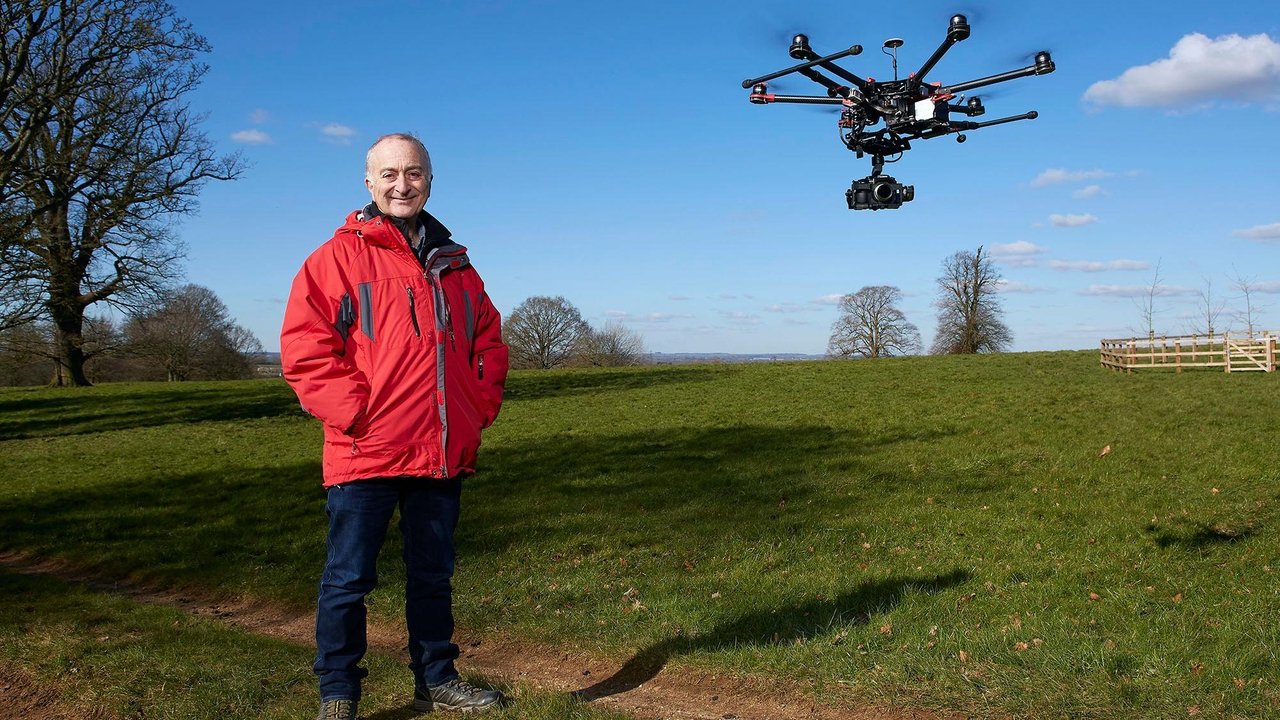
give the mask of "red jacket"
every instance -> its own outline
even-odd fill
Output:
[[[499,413],[508,366],[508,350],[501,338],[501,321],[463,247],[453,243],[443,225],[423,212],[430,252],[421,264],[390,218],[367,211],[352,213],[331,239],[310,255],[293,281],[281,335],[282,372],[306,410],[324,423],[323,477],[325,486],[356,480],[403,476],[445,478],[473,472],[482,429],[490,425]]]

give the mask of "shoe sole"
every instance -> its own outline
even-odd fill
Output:
[[[485,712],[497,706],[500,703],[496,702],[481,706],[458,706],[435,702],[430,700],[424,700],[415,698],[413,702],[413,707],[415,711],[422,713],[427,713],[432,712],[437,709],[467,714]]]

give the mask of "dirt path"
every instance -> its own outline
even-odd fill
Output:
[[[681,669],[677,672],[665,669],[665,658],[640,655],[621,662],[588,657],[504,638],[482,637],[459,627],[455,639],[461,649],[461,668],[545,691],[573,693],[582,700],[646,720],[961,720],[963,714],[867,706],[848,693],[831,704],[818,705],[808,698],[809,693],[797,685],[756,677],[712,674]],[[14,553],[0,553],[0,565],[25,574],[46,575],[89,585],[97,591],[123,595],[140,602],[170,606],[198,616],[210,617],[245,631],[311,646],[314,638],[312,614],[267,605],[253,599],[221,600],[168,590],[133,586],[60,562]],[[41,708],[41,689],[19,673],[0,668],[0,706]],[[380,622],[369,627],[370,649],[397,655],[404,653],[404,627]],[[19,713],[18,717],[39,719],[65,716],[56,714],[47,715]]]

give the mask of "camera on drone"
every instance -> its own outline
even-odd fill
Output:
[[[914,199],[914,187],[897,182],[895,178],[887,175],[871,175],[853,182],[846,194],[849,210],[862,210],[895,209]]]

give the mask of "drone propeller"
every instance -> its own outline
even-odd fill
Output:
[[[794,6],[782,9],[760,11],[753,20],[747,20],[755,27],[751,34],[760,45],[767,45],[768,51],[775,52],[780,48],[786,48],[796,34],[808,34],[809,29],[826,27],[831,22],[814,17],[812,13],[805,13],[799,7]]]
[[[1001,64],[1006,65],[1020,65],[1024,66],[1036,63],[1036,56],[1042,52],[1047,52],[1053,55],[1055,50],[1045,45],[1036,50],[1014,53],[1005,57]]]

